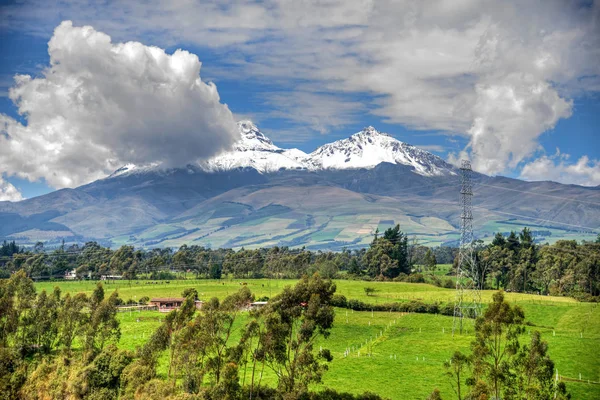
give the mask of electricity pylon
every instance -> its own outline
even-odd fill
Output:
[[[463,330],[463,318],[475,318],[481,314],[481,281],[477,266],[474,248],[473,223],[472,202],[473,193],[471,176],[472,176],[471,162],[465,159],[461,163],[461,184],[460,199],[462,208],[461,215],[461,234],[458,264],[456,272],[456,294],[453,323],[453,335],[458,330],[461,334]]]

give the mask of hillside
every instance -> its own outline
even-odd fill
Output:
[[[127,165],[106,178],[75,189],[65,189],[16,203],[0,202],[0,238],[14,239],[23,243],[97,240],[112,245],[133,244],[137,246],[178,246],[189,243],[215,247],[304,246],[314,249],[334,249],[362,247],[369,243],[375,230],[399,223],[404,231],[415,237],[423,244],[456,244],[459,234],[459,171],[439,157],[369,127],[343,140],[325,145],[308,154],[296,149],[280,149],[248,120],[239,123],[240,139],[233,150],[200,164],[174,169],[162,169],[160,165],[143,166]],[[496,231],[506,232],[529,225],[539,241],[591,238],[600,230],[600,189],[547,182],[528,182],[502,177],[490,177],[474,174],[474,224],[476,237],[486,240]]]

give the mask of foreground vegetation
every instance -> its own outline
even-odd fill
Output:
[[[444,399],[457,398],[447,369],[442,366],[460,352],[467,359],[475,337],[472,324],[467,324],[467,333],[452,335],[452,318],[438,314],[357,311],[330,307],[339,303],[342,296],[378,307],[385,303],[414,304],[418,301],[430,304],[444,296],[451,302],[453,291],[429,285],[387,282],[337,281],[338,290],[333,294],[333,285],[321,280],[304,280],[295,288],[282,290],[295,282],[279,280],[223,281],[192,280],[155,284],[121,282],[100,288],[89,282],[62,282],[59,290],[50,289],[50,283],[31,284],[21,273],[2,283],[2,331],[4,335],[2,383],[9,387],[1,393],[11,393],[19,398],[41,398],[41,394],[60,393],[57,397],[88,398],[193,398],[191,392],[200,398],[249,398],[249,391],[264,398],[277,397],[277,391],[303,396],[335,396],[331,391],[325,395],[325,388],[359,394],[367,389],[389,398],[425,398],[437,387]],[[600,343],[600,313],[597,307],[565,298],[507,293],[506,299],[522,308],[526,319],[514,325],[519,327],[520,348],[545,348],[532,344],[548,342],[547,352],[539,358],[554,361],[563,382],[568,378],[597,381],[600,368],[594,350]],[[181,295],[183,291],[190,300],[198,296],[205,301],[215,297],[202,312],[186,306],[179,312],[166,315],[155,312],[116,312],[117,299],[148,294],[152,291]],[[297,331],[303,356],[291,359],[279,352],[290,342],[264,341],[286,330],[285,319],[309,329]],[[270,298],[271,306],[260,313],[240,312],[237,306],[250,298],[250,291]],[[599,386],[580,382],[566,382],[574,399],[595,399],[600,395]],[[477,381],[482,380],[487,386],[476,386],[490,392],[489,375],[483,374],[463,388],[463,394],[474,391]],[[302,368],[293,383],[281,366],[301,361]],[[469,358],[463,383],[470,379],[475,363]],[[548,386],[548,373],[537,373],[548,390],[557,388]],[[316,308],[308,293],[321,292]],[[485,301],[493,301],[493,292],[485,292]],[[538,329],[541,333],[541,341],[532,342]],[[371,293],[364,292],[367,285],[376,289]],[[288,303],[289,309],[274,306]],[[311,306],[320,312],[308,312]],[[520,371],[516,365],[508,370]]]

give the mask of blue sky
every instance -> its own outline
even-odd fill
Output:
[[[220,102],[228,105],[234,119],[249,118],[280,147],[296,147],[308,153],[320,145],[346,137],[369,124],[399,139],[427,149],[448,160],[469,156],[479,172],[534,180],[546,179],[585,185],[600,185],[600,86],[599,5],[595,2],[545,2],[543,11],[532,1],[529,9],[498,9],[491,3],[454,6],[452,2],[438,1],[389,6],[340,2],[320,11],[318,4],[287,7],[276,2],[234,2],[226,6],[208,2],[195,6],[152,0],[144,8],[118,1],[105,6],[94,1],[55,5],[34,1],[4,4],[0,29],[0,113],[8,118],[1,139],[14,146],[10,154],[0,152],[0,185],[13,185],[26,199],[63,187],[73,187],[105,175],[115,166],[129,161],[126,146],[143,147],[135,161],[152,163],[161,148],[153,147],[164,132],[149,130],[146,136],[128,131],[128,123],[98,126],[112,119],[110,114],[94,115],[93,107],[74,114],[57,106],[45,107],[43,100],[64,92],[60,85],[71,85],[73,78],[84,79],[118,79],[128,79],[131,64],[107,73],[94,70],[94,54],[85,53],[78,28],[87,25],[111,38],[111,47],[130,40],[165,50],[167,57],[180,48],[197,56],[202,65],[199,73],[204,82],[216,82]],[[222,117],[223,111],[203,111],[216,97],[205,94],[186,93],[183,100],[192,112],[173,111],[162,130],[173,128],[172,139],[207,157],[221,148],[211,148],[213,119]],[[19,115],[17,106],[7,95],[15,74],[26,74],[50,83],[45,71],[53,71],[52,89],[38,87],[30,82],[22,85],[17,100],[29,116]],[[55,34],[54,57],[63,57],[63,66],[51,67],[48,43]],[[130,112],[131,125],[147,126],[148,115]],[[206,133],[188,146],[191,125]],[[55,116],[64,114],[60,127],[69,131],[62,143]],[[102,149],[92,158],[87,148],[69,147],[72,142],[83,143],[91,149]],[[169,110],[172,98],[152,99]],[[74,21],[58,34],[53,31],[64,20]],[[191,57],[181,61],[192,70],[197,66]],[[103,92],[101,100],[113,101],[111,92]],[[35,148],[18,156],[14,149]],[[169,162],[183,156],[175,149]],[[537,14],[536,21],[528,21],[527,12]],[[93,134],[81,130],[95,124]],[[80,75],[78,67],[91,69]]]

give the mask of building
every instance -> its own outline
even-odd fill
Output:
[[[73,280],[77,279],[76,270],[77,269],[74,269],[70,271],[65,271],[64,279],[69,280]]]
[[[269,303],[266,301],[257,301],[250,303],[249,309],[256,309],[261,308],[267,305]]]
[[[161,312],[168,312],[179,309],[185,300],[185,298],[181,297],[169,297],[167,298],[152,298],[149,302],[149,306],[155,306]],[[196,299],[195,303],[196,309],[201,309],[203,302]]]

